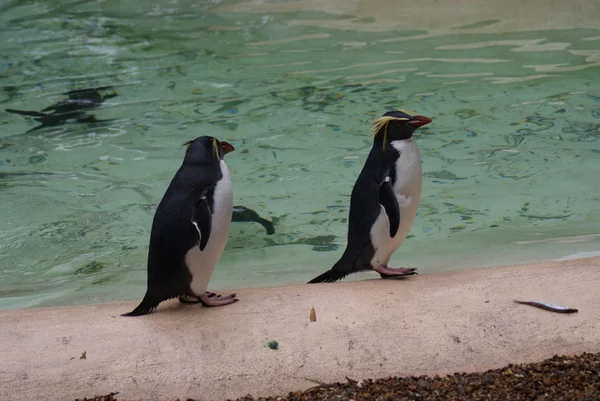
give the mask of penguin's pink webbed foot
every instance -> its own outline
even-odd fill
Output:
[[[194,295],[183,295],[179,297],[179,301],[182,303],[188,304],[192,304],[201,303],[200,298]],[[209,292],[206,292],[206,294],[209,298],[217,296],[217,294]]]
[[[416,272],[417,268],[392,268],[385,266],[380,266],[373,269],[380,274],[382,278],[395,277],[400,277],[414,275],[419,274]]]
[[[212,293],[206,293],[198,297],[199,301],[203,306],[208,307],[215,307],[227,305],[239,301],[236,297],[235,293],[223,296]]]

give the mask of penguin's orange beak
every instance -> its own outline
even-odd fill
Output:
[[[225,141],[221,141],[222,148],[225,154],[229,153],[235,150],[235,147],[229,143]]]
[[[418,115],[414,115],[416,116],[412,116],[412,119],[408,121],[408,123],[417,127],[420,127],[428,124],[432,122],[432,119],[424,116]]]

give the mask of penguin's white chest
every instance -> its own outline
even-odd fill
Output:
[[[197,295],[203,294],[207,289],[209,281],[227,243],[230,223],[232,218],[232,202],[233,204],[232,188],[229,170],[225,162],[221,159],[220,164],[222,176],[215,187],[210,238],[203,252],[196,246],[189,250],[185,258],[186,265],[192,275],[191,290]]]
[[[415,218],[420,201],[422,184],[422,170],[420,154],[414,139],[392,141],[391,145],[401,153],[395,164],[396,180],[393,187],[400,210],[400,225],[395,237],[391,238],[389,232],[389,220],[384,208],[380,205],[380,213],[371,230],[371,240],[375,250],[374,256],[371,262],[372,266],[386,266],[393,252],[402,244],[409,232]]]

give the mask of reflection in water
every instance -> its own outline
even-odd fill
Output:
[[[240,151],[230,161],[235,201],[273,224],[274,234],[267,223],[243,223],[231,225],[229,242],[210,288],[302,283],[335,263],[346,240],[349,194],[372,144],[365,132],[373,118],[398,107],[434,117],[434,123],[417,135],[424,168],[423,200],[408,239],[390,263],[417,267],[423,272],[562,257],[566,254],[598,250],[599,209],[596,173],[600,150],[599,26],[596,2],[589,1],[579,10],[564,2],[546,8],[531,0],[519,1],[519,13],[509,6],[451,7],[431,1],[400,10],[383,0],[373,2],[317,1],[136,3],[136,8],[115,0],[64,2],[46,0],[33,3],[9,2],[1,6],[0,102],[3,110],[41,110],[64,99],[63,93],[82,88],[118,87],[119,93],[92,110],[110,124],[60,124],[22,134],[38,124],[0,111],[0,280],[0,308],[140,298],[144,288],[147,247],[152,214],[181,158],[180,144],[205,133],[230,142]],[[585,241],[549,243],[532,241],[587,235]]]

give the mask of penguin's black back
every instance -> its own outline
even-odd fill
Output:
[[[372,268],[370,264],[375,252],[370,235],[371,229],[378,217],[381,210],[379,199],[379,188],[386,176],[390,176],[392,185],[396,180],[395,162],[401,154],[388,144],[384,151],[382,142],[376,140],[370,152],[366,162],[353,188],[351,195],[349,218],[347,246],[342,256],[331,269],[310,281],[308,283],[333,282],[339,280],[352,273]]]
[[[195,207],[202,196],[206,196],[210,210],[214,210],[214,193],[216,185],[223,177],[219,161],[215,159],[215,163],[199,165],[195,163],[184,163],[180,168],[171,182],[156,211],[153,220],[149,246],[148,262],[148,287],[145,297],[137,308],[124,316],[135,316],[147,314],[157,307],[159,303],[169,299],[188,294],[190,289],[191,276],[185,263],[185,256],[190,249],[198,245],[198,232],[192,223]]]
[[[104,87],[73,90],[62,94],[68,96],[68,99],[56,103],[43,109],[42,112],[51,111],[56,114],[62,114],[69,113],[80,110],[98,107],[107,99],[118,95],[115,93],[104,94],[100,92],[113,88],[108,86]]]

